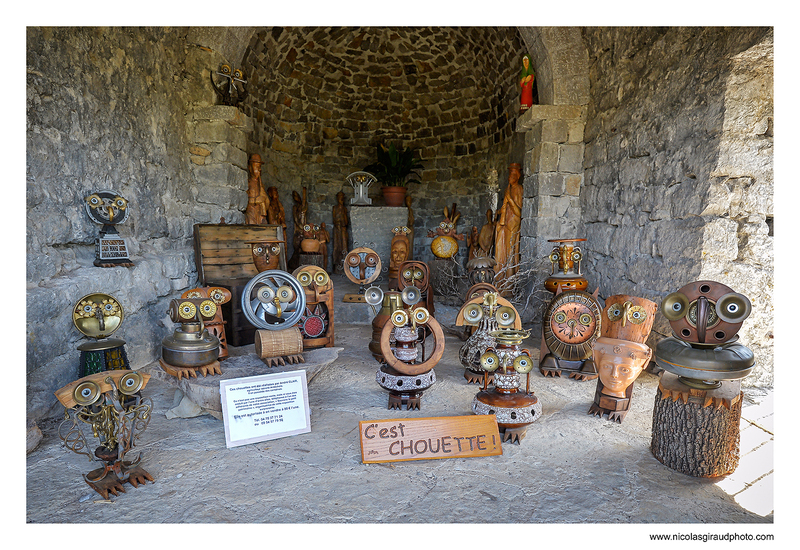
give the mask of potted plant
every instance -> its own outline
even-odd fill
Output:
[[[377,148],[377,161],[363,169],[374,175],[381,184],[384,198],[388,206],[402,206],[404,203],[406,190],[405,186],[409,183],[420,183],[418,170],[422,168],[419,160],[409,146],[402,150],[397,148],[392,141],[388,147],[381,143]]]

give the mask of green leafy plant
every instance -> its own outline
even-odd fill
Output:
[[[377,161],[363,169],[374,175],[383,186],[405,186],[409,183],[420,183],[418,170],[423,168],[420,158],[416,157],[410,146],[400,151],[392,141],[387,148],[384,144],[377,145]]]

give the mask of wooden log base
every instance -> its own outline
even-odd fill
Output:
[[[197,367],[181,367],[168,364],[163,359],[159,359],[159,363],[163,370],[168,374],[175,377],[179,380],[182,378],[197,378],[198,371],[204,377],[207,375],[223,375],[219,361],[215,361],[209,364]]]
[[[526,436],[527,432],[527,426],[522,427],[512,428],[507,428],[502,431],[502,442],[511,441],[509,442],[520,444],[521,440]]]
[[[410,394],[406,394],[390,393],[388,400],[388,409],[390,410],[395,409],[402,410],[402,406],[405,405],[407,410],[419,410],[422,393]]]
[[[469,369],[465,369],[464,377],[469,384],[483,384],[484,380],[484,372],[477,372]],[[494,374],[488,374],[487,384],[492,384],[494,380]]]
[[[730,409],[738,403],[742,397],[739,384],[723,383],[717,388],[702,389],[692,388],[681,382],[679,377],[671,373],[666,372],[660,377],[659,386],[662,399],[680,400],[686,405],[690,399],[699,399],[703,407],[712,406],[715,410],[723,407]]]
[[[269,367],[278,366],[285,366],[287,362],[290,364],[295,364],[304,363],[305,361],[304,357],[299,354],[295,355],[291,355],[274,357],[262,358],[263,362]]]
[[[655,458],[668,467],[681,473],[695,477],[714,478],[730,474],[737,468],[739,460],[740,428],[742,397],[740,380],[726,380],[715,390],[692,390],[678,381],[678,376],[666,371],[662,373],[656,394],[653,415],[651,450]],[[700,392],[706,395],[695,395],[691,392]],[[669,391],[669,395],[665,395],[664,391]]]

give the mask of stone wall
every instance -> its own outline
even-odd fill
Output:
[[[502,175],[513,160],[515,143],[522,138],[513,133],[519,105],[518,76],[523,48],[515,28],[273,28],[256,30],[244,55],[243,67],[249,77],[251,94],[242,109],[256,121],[249,152],[260,154],[264,160],[264,183],[276,186],[288,215],[292,205],[291,192],[307,186],[309,194],[309,220],[332,225],[331,213],[337,191],[344,190],[348,203],[354,192],[343,178],[374,161],[377,143],[393,141],[416,149],[423,160],[422,183],[409,185],[415,217],[415,259],[433,260],[426,234],[442,220],[444,207],[456,202],[462,214],[458,229],[465,232],[473,225],[482,227],[489,204],[487,174],[494,170]],[[378,185],[369,189],[375,205],[383,204]]]
[[[757,368],[743,383],[753,385],[772,385],[772,299],[773,255],[767,220],[772,218],[772,34],[769,28],[588,28],[583,32],[590,58],[591,95],[585,131],[584,187],[580,199],[587,254],[586,275],[592,287],[599,284],[601,297],[626,292],[658,301],[692,280],[717,280],[750,297],[754,307],[740,334],[742,342],[756,352]],[[668,322],[659,314],[650,343],[670,333]]]
[[[85,340],[72,324],[71,308],[84,295],[95,292],[110,293],[120,301],[125,311],[124,323],[114,336],[124,339],[131,364],[136,369],[158,358],[161,340],[172,327],[165,315],[168,301],[196,283],[191,237],[193,223],[218,223],[221,216],[231,223],[243,219],[240,209],[246,205],[246,174],[242,165],[243,150],[236,154],[232,145],[244,148],[245,139],[232,137],[248,125],[243,115],[214,109],[213,91],[208,85],[209,71],[219,63],[219,56],[191,40],[189,29],[137,28],[27,28],[27,224],[26,228],[27,314],[26,330],[28,414],[39,418],[55,403],[53,391],[79,376],[77,345]],[[113,189],[129,200],[130,216],[117,230],[127,239],[135,267],[94,268],[94,239],[100,228],[87,217],[82,201],[91,191]],[[228,131],[218,140],[203,130],[213,124]]]

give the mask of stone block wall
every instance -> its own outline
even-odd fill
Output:
[[[288,215],[292,207],[291,191],[309,188],[309,220],[331,225],[336,193],[342,189],[350,201],[353,191],[343,178],[376,160],[376,145],[391,141],[416,149],[423,160],[422,183],[408,185],[415,216],[415,258],[430,262],[433,258],[426,233],[441,221],[444,207],[456,202],[462,214],[458,229],[465,232],[473,225],[482,227],[489,204],[487,173],[493,170],[503,172],[512,160],[516,141],[522,139],[513,133],[519,105],[519,92],[516,80],[521,67],[522,45],[515,28],[273,28],[256,30],[244,55],[243,66],[250,80],[250,94],[243,111],[255,121],[248,153],[259,153],[265,161],[263,169],[265,184],[276,186]],[[378,184],[369,189],[375,206],[383,204]]]
[[[757,369],[743,383],[753,385],[772,385],[772,300],[773,252],[769,227],[772,219],[772,34],[769,28],[640,28],[634,29],[590,28],[583,31],[590,58],[591,97],[586,118],[583,192],[580,197],[583,234],[588,237],[586,275],[592,285],[599,284],[601,296],[628,292],[657,301],[691,281],[706,279],[718,281],[750,297],[754,307],[739,336],[756,353]],[[671,333],[665,319],[658,315],[650,343]]]
[[[78,377],[79,353],[75,347],[86,340],[72,324],[71,309],[83,295],[100,291],[117,297],[125,310],[125,320],[114,336],[124,339],[132,367],[139,368],[159,357],[161,340],[172,327],[165,314],[169,300],[196,284],[192,238],[193,223],[240,222],[246,201],[245,133],[249,131],[248,120],[234,108],[215,107],[208,73],[219,65],[219,54],[198,46],[189,29],[171,28],[27,28],[26,259],[26,368],[29,417],[42,417],[56,404],[52,392]],[[93,266],[94,242],[100,228],[88,218],[82,202],[91,191],[113,189],[129,200],[130,218],[116,228],[128,242],[134,267],[101,268]]]

